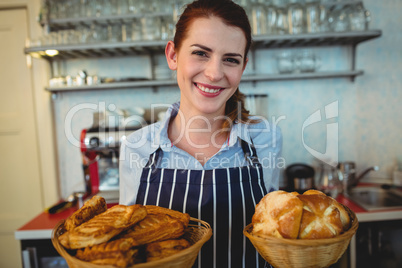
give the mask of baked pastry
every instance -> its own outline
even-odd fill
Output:
[[[178,239],[176,240],[167,240],[159,242],[155,242],[151,243],[146,246],[146,261],[148,262],[157,260],[170,256],[179,252],[189,247],[190,247],[190,243],[185,239]]]
[[[181,221],[186,228],[189,224],[190,216],[188,213],[184,213],[174,210],[157,206],[151,205],[147,205],[144,207],[146,207],[148,214],[165,214],[177,219]]]
[[[295,193],[290,193],[280,190],[278,191],[270,192],[262,198],[260,202],[256,205],[255,212],[252,219],[253,227],[253,234],[260,236],[271,236],[296,239],[298,237],[303,208],[303,202],[299,199]]]
[[[132,226],[146,217],[147,211],[145,207],[141,205],[134,205],[130,206],[120,205],[116,205],[86,222],[60,236],[60,243],[65,247],[71,249],[78,249],[103,243],[108,241],[113,237]]]
[[[82,207],[73,213],[70,217],[66,219],[64,226],[67,231],[71,230],[77,227],[83,223],[89,220],[95,216],[107,210],[107,205],[105,200],[103,197],[95,195],[90,200],[86,201]]]
[[[302,194],[305,195],[321,195],[326,196],[331,199],[334,200],[333,205],[339,210],[342,223],[344,232],[350,228],[350,216],[349,214],[342,204],[341,204],[331,197],[328,196],[324,193],[318,190],[310,189],[312,190],[308,190]]]
[[[77,250],[76,257],[81,260],[90,262],[95,264],[104,265],[113,265],[119,267],[126,267],[134,263],[134,259],[138,253],[138,248],[133,248],[134,240],[131,238],[124,238],[107,242]]]
[[[327,196],[326,194],[321,191],[313,189],[311,189],[306,191],[302,194],[305,195],[320,195]]]
[[[315,195],[303,195],[305,194],[297,196],[303,203],[303,212],[300,227],[299,233],[298,237],[302,239],[310,239],[331,238],[337,236],[344,231],[339,209],[336,205],[337,201],[325,195],[313,194]]]
[[[166,214],[148,214],[144,219],[127,230],[118,237],[126,238],[129,237],[134,239],[136,245],[142,245],[150,243],[155,241],[159,241],[171,239],[175,239],[183,235],[185,231],[185,227],[181,221]]]
[[[284,238],[301,239],[310,239],[331,238],[339,235],[350,228],[351,219],[347,209],[333,198],[318,190],[308,190],[301,195],[295,192],[289,193],[281,190],[269,193],[263,197],[256,207],[255,213],[252,219],[253,226],[252,233],[258,236],[271,236]]]

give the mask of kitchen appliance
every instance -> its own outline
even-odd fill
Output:
[[[81,132],[81,148],[86,191],[87,194],[97,194],[105,198],[107,203],[113,203],[118,202],[119,196],[119,157],[121,141],[126,138],[127,135],[140,128],[140,126],[134,126],[123,128],[116,127],[112,128],[109,127],[105,128],[97,126],[87,129],[83,129]]]
[[[302,193],[307,190],[314,188],[314,176],[315,172],[314,168],[308,165],[300,163],[290,165],[285,169],[285,173],[288,181],[288,187],[290,191],[296,191],[300,193]]]

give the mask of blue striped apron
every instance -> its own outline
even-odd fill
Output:
[[[255,210],[255,206],[267,192],[263,180],[262,167],[258,160],[255,147],[240,139],[248,165],[240,167],[224,168],[208,170],[171,169],[155,168],[162,159],[163,152],[160,148],[150,155],[149,160],[142,173],[136,203],[147,205],[155,205],[189,213],[191,217],[197,218],[208,222],[213,230],[213,236],[202,248],[194,267],[206,267],[210,268],[219,267],[264,267],[265,262],[259,255],[251,243],[243,234],[244,227],[250,223]]]

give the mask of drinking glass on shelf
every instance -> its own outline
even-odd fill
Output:
[[[321,4],[319,5],[320,11],[320,19],[319,17],[320,31],[323,32],[328,32],[330,31],[330,27],[328,19],[330,13],[326,6],[325,6]]]
[[[132,41],[132,22],[130,21],[122,24],[122,41],[124,42],[128,42]]]
[[[107,28],[108,30],[108,41],[111,42],[121,42],[122,40],[122,26],[120,23],[116,22],[108,24]]]
[[[85,10],[86,10],[85,16],[90,17],[99,17],[101,14],[103,4],[103,0],[86,0],[86,6]]]
[[[320,16],[321,11],[320,4],[318,0],[306,0],[305,11],[306,9],[306,32],[311,33],[321,32],[320,31]]]
[[[118,14],[118,10],[119,0],[108,0],[110,1],[105,1],[109,3],[106,7],[109,9],[108,12],[108,14],[112,15],[116,15]]]
[[[350,29],[350,23],[348,15],[349,11],[349,5],[346,5],[341,8],[332,10],[329,16],[329,22],[332,30],[336,32],[340,32],[349,31]]]
[[[314,54],[312,50],[304,50],[299,53],[299,54],[297,58],[297,65],[300,72],[313,72],[317,70],[321,65],[321,62],[320,57]]]
[[[162,17],[161,20],[161,36],[161,40],[169,40],[174,34],[175,26],[173,20],[173,18],[169,16],[170,17]]]
[[[73,0],[73,6],[75,6],[73,10],[74,11],[78,11],[76,15],[74,16],[79,17],[87,17],[87,9],[89,12],[89,0]]]
[[[137,19],[134,19],[132,22],[132,29],[131,38],[133,41],[137,41],[142,40],[142,30],[141,21]]]
[[[279,73],[284,74],[286,74],[291,73],[295,71],[295,63],[294,58],[291,52],[287,51],[284,51],[277,55],[277,66]]]
[[[145,40],[152,40],[159,39],[160,37],[160,18],[158,17],[149,16],[145,16],[140,19],[141,20],[142,32],[142,38]]]
[[[277,9],[272,3],[272,1],[269,1],[266,5],[266,31],[269,35],[270,34],[276,33],[277,13]]]
[[[135,14],[139,14],[140,12],[138,2],[138,0],[127,0],[128,9],[128,13]]]
[[[276,5],[277,9],[276,31],[276,33],[281,34],[285,34],[289,33],[288,19],[287,10],[284,2],[280,0],[274,0],[274,4]]]
[[[69,1],[65,0],[61,0],[57,1],[53,1],[52,4],[57,5],[57,14],[56,18],[67,18],[68,6]]]
[[[82,26],[77,27],[77,31],[78,41],[80,43],[86,43],[90,32],[89,28],[86,26],[80,25]]]
[[[60,2],[51,2],[49,5],[49,17],[50,19],[54,19],[58,17],[59,16],[58,11],[58,7],[59,9]]]
[[[259,35],[266,34],[266,28],[267,24],[266,19],[266,11],[265,7],[262,3],[258,2],[253,2],[252,6],[251,7],[251,23],[252,33],[255,35]]]
[[[305,18],[304,8],[299,1],[300,0],[290,0],[289,4],[287,8],[288,14],[287,14],[289,23],[288,21],[289,33],[292,34],[300,34],[304,32],[304,16]]]
[[[129,7],[128,0],[118,0],[117,14],[121,15],[128,14],[129,12]]]
[[[350,26],[350,30],[355,31],[363,31],[368,29],[368,23],[370,20],[370,12],[364,8],[363,4],[362,2],[358,2],[350,7],[348,15],[349,15]]]

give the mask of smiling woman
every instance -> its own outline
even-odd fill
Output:
[[[133,133],[123,142],[120,157],[120,204],[145,204],[161,206],[188,213],[195,218],[201,219],[211,224],[213,231],[213,237],[203,248],[197,262],[197,267],[249,267],[263,267],[264,263],[250,242],[243,235],[243,229],[250,222],[256,205],[266,193],[278,189],[279,168],[275,165],[265,165],[261,163],[279,163],[282,143],[282,137],[279,128],[264,119],[251,116],[244,106],[244,96],[239,89],[240,81],[248,60],[247,56],[251,41],[251,30],[245,10],[230,0],[199,0],[187,5],[177,24],[174,40],[167,43],[165,53],[169,68],[177,72],[177,80],[180,91],[180,102],[173,104],[168,110],[163,120]]]

